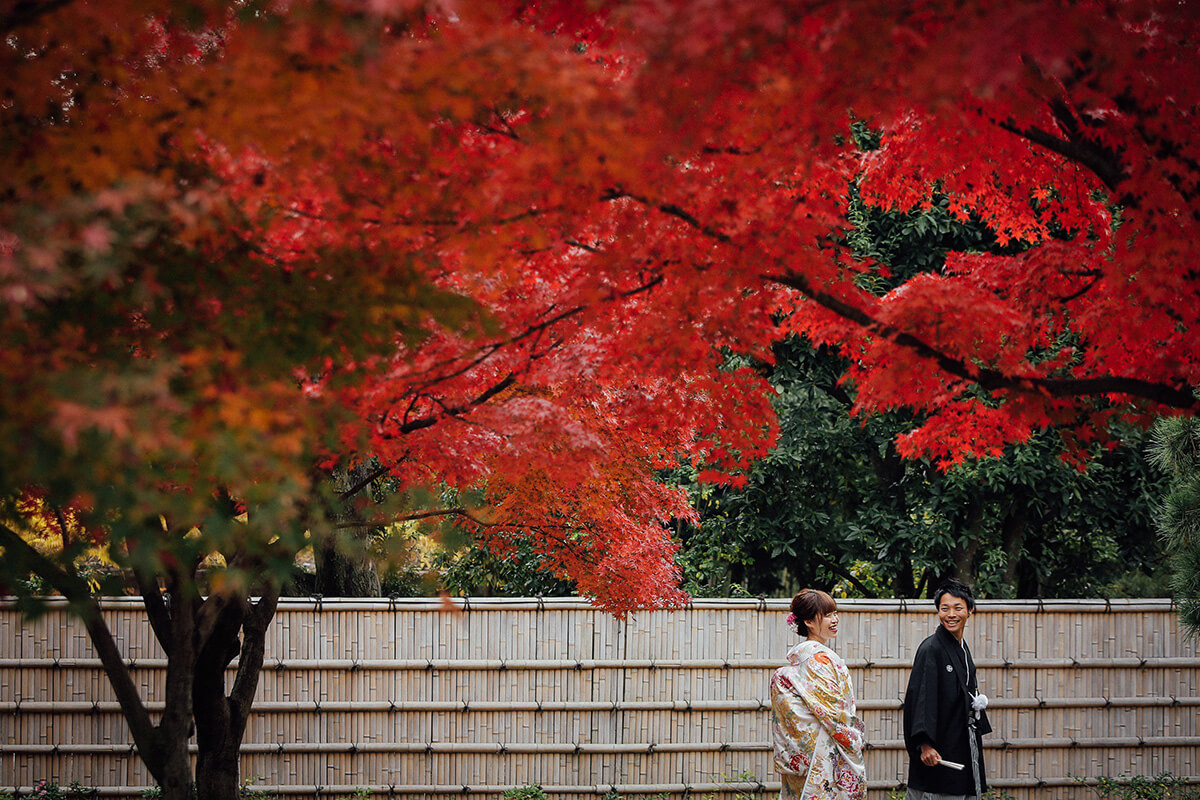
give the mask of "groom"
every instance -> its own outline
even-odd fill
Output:
[[[976,607],[972,590],[965,583],[950,579],[939,588],[934,598],[940,624],[933,634],[923,641],[916,653],[905,696],[903,714],[904,741],[910,756],[907,800],[978,800],[987,789],[980,736],[992,730],[985,712],[987,698],[978,692],[978,682],[974,661],[963,639],[966,624]]]

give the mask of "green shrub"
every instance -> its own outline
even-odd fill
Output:
[[[548,800],[547,796],[540,786],[534,785],[524,785],[526,786],[516,787],[506,790],[502,795],[502,800]]]
[[[1103,800],[1200,800],[1200,786],[1188,783],[1184,778],[1175,776],[1170,773],[1165,773],[1153,778],[1142,776],[1120,776],[1116,778],[1101,777],[1097,779],[1095,786],[1089,787]],[[1076,782],[1084,783],[1087,779],[1075,777]]]
[[[29,796],[33,800],[84,800],[97,797],[99,791],[94,787],[88,787],[75,780],[67,787],[61,787],[58,783],[46,780],[40,780],[34,787]]]

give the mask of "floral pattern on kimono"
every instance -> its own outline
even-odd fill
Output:
[[[814,641],[805,640],[788,652],[788,665],[776,670],[770,683],[775,764],[782,777],[780,800],[863,800],[866,792],[866,779],[863,755],[865,736],[863,722],[857,717],[852,680],[844,661],[831,649]]]

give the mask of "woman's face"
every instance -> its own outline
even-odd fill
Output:
[[[809,632],[809,638],[815,639],[823,643],[836,636],[838,626],[839,616],[836,609],[828,614],[818,616],[813,619],[806,621],[806,625]]]

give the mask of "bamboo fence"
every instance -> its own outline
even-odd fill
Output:
[[[261,789],[284,796],[342,797],[362,788],[378,796],[430,800],[499,798],[505,788],[538,783],[551,798],[600,798],[613,791],[628,797],[773,797],[780,785],[771,765],[768,679],[796,638],[784,623],[787,600],[697,600],[681,610],[637,612],[620,621],[577,599],[457,600],[454,612],[436,600],[284,600],[269,631],[265,666],[243,746],[242,775]],[[1086,797],[1096,777],[1173,775],[1200,782],[1200,663],[1194,642],[1181,637],[1171,602],[1164,600],[984,601],[966,629],[995,731],[984,742],[992,787],[1016,800]],[[13,605],[0,603],[0,788],[25,792],[39,779],[98,787],[100,796],[136,796],[153,782],[137,756],[119,709],[81,624],[59,602],[38,619],[23,619]],[[906,779],[900,709],[912,654],[937,623],[931,602],[844,600],[835,648],[850,665],[869,739],[867,763],[873,799],[882,800]],[[113,599],[103,609],[151,709],[160,709],[166,662],[137,600]]]

